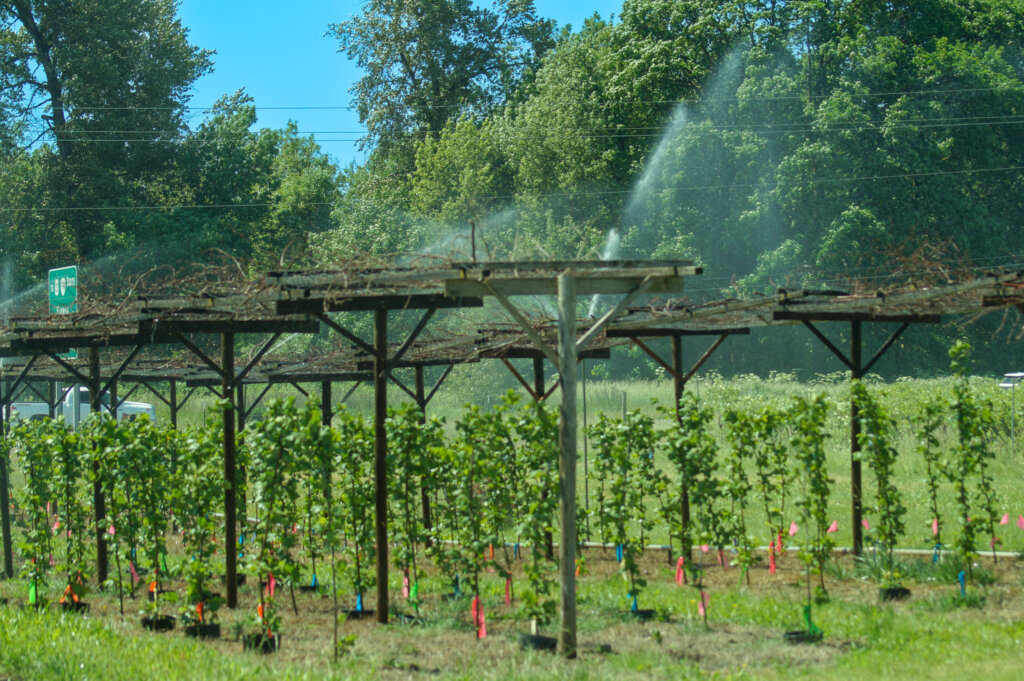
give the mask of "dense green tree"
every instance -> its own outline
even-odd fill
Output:
[[[45,145],[35,156],[46,177],[42,202],[49,210],[51,243],[62,244],[60,258],[92,260],[126,231],[139,226],[119,224],[122,213],[109,210],[137,204],[149,179],[173,161],[176,139],[185,129],[183,102],[192,83],[210,68],[209,53],[188,44],[187,33],[176,17],[176,0],[10,0],[0,3],[0,63],[4,93],[12,107],[9,117],[17,118],[19,141],[30,146],[40,142]]]
[[[537,19],[532,0],[497,0],[493,9],[479,7],[469,0],[370,0],[357,17],[331,25],[328,33],[338,39],[341,51],[366,71],[353,88],[360,119],[368,129],[363,146],[391,152],[412,135],[437,134],[447,121],[464,113],[481,114],[501,103],[539,56],[550,46],[553,22]]]

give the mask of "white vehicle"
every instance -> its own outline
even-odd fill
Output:
[[[74,424],[84,422],[91,410],[90,394],[88,388],[80,385],[68,392],[65,398],[57,407],[55,415],[64,417],[65,421]],[[39,420],[49,417],[49,408],[45,402],[15,402],[11,404],[10,417],[12,421],[20,419]],[[146,413],[151,421],[156,422],[156,414],[154,406],[148,403],[131,401],[123,401],[117,409],[117,420],[136,420],[139,414]],[[103,394],[102,402],[106,409],[109,404],[109,395]],[[75,402],[78,406],[78,419],[75,419]]]

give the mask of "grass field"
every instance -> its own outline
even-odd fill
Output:
[[[547,653],[519,651],[516,637],[528,628],[516,609],[505,607],[502,582],[486,578],[483,591],[489,636],[478,642],[470,625],[469,600],[445,601],[439,597],[451,587],[432,574],[422,583],[423,617],[416,625],[378,626],[368,621],[346,621],[340,627],[348,643],[338,664],[331,663],[331,600],[297,593],[298,615],[281,599],[284,622],[282,651],[269,657],[243,652],[234,634],[252,622],[257,594],[251,585],[240,590],[240,609],[221,612],[225,638],[218,642],[191,642],[178,631],[166,634],[143,633],[138,621],[139,601],[129,602],[122,620],[114,594],[90,593],[91,612],[85,616],[22,608],[28,588],[22,580],[0,583],[0,593],[11,605],[0,608],[0,677],[18,681],[41,679],[335,679],[353,678],[530,679],[732,678],[775,679],[1019,679],[1024,635],[1024,579],[1018,557],[980,558],[966,598],[959,598],[955,567],[945,562],[933,567],[928,556],[908,556],[902,570],[914,594],[906,603],[880,603],[870,567],[838,553],[825,578],[832,599],[815,610],[815,620],[827,633],[821,644],[796,646],[782,642],[783,631],[800,628],[804,581],[792,555],[782,561],[778,575],[769,575],[763,560],[752,569],[749,587],[736,570],[710,566],[707,576],[711,598],[708,629],[697,615],[698,591],[677,585],[663,552],[647,552],[641,567],[650,584],[641,596],[641,606],[659,611],[655,621],[638,622],[623,613],[629,606],[613,550],[589,549],[579,587],[581,657],[567,661]],[[715,434],[724,452],[721,415],[730,408],[755,409],[767,404],[784,405],[795,395],[826,394],[830,402],[828,464],[834,483],[830,513],[839,523],[838,544],[849,544],[849,393],[844,375],[836,374],[801,383],[789,376],[698,379],[687,388],[716,411]],[[913,418],[927,398],[952,392],[950,379],[915,379],[872,384],[898,424],[900,488],[909,510],[904,548],[928,548],[931,544],[922,468],[914,453]],[[999,508],[1013,518],[1024,513],[1022,459],[1024,448],[1011,442],[1010,397],[989,377],[971,381],[980,395],[992,401],[995,426],[989,435]],[[656,414],[652,400],[670,404],[671,382],[590,383],[587,387],[587,419],[591,424],[599,411],[620,415],[624,405]],[[471,395],[458,380],[440,394],[430,410],[452,424]],[[1000,529],[1001,549],[1012,554],[1024,550],[1024,532],[1013,523]],[[196,399],[182,422],[200,421],[205,400]],[[747,524],[766,543],[768,538],[755,508]],[[350,408],[366,414],[369,394],[357,392]],[[865,475],[865,502],[871,504],[873,480]],[[400,577],[392,570],[391,598],[397,598]],[[581,472],[586,455],[581,439]],[[665,541],[664,531],[651,541]]]
[[[470,624],[468,598],[450,602],[437,598],[445,586],[428,580],[423,619],[414,626],[395,624],[383,628],[369,621],[347,621],[340,626],[349,643],[338,664],[331,663],[330,599],[298,593],[298,616],[286,611],[281,651],[268,657],[244,652],[232,635],[233,623],[251,617],[252,587],[242,589],[243,608],[224,615],[224,640],[198,643],[183,638],[179,631],[160,634],[143,632],[134,613],[121,620],[112,595],[90,594],[92,611],[86,616],[37,611],[13,606],[0,607],[0,672],[14,681],[33,679],[135,681],[174,679],[417,679],[640,679],[644,678],[715,679],[975,679],[1019,679],[1024,635],[1024,606],[1018,561],[1002,559],[996,567],[983,560],[979,571],[987,586],[970,586],[967,600],[958,598],[958,587],[944,582],[949,570],[933,570],[927,558],[918,570],[910,600],[893,604],[879,602],[876,585],[864,579],[850,557],[839,557],[826,578],[832,600],[816,608],[815,621],[826,632],[822,643],[795,645],[783,642],[783,631],[799,628],[804,585],[795,559],[783,558],[778,573],[770,576],[763,565],[753,568],[751,586],[741,582],[738,570],[710,567],[705,578],[710,599],[708,628],[697,614],[697,590],[676,584],[662,554],[648,554],[642,568],[651,582],[642,603],[659,611],[656,619],[640,623],[624,613],[627,603],[612,552],[593,550],[579,588],[581,653],[578,660],[563,660],[550,653],[519,650],[517,637],[528,625],[505,606],[500,581],[488,579],[483,597],[489,636],[478,641]],[[8,582],[2,590],[14,602],[20,585]]]

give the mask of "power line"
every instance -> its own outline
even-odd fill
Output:
[[[747,101],[785,101],[814,99],[822,100],[831,98],[835,93],[825,95],[813,95],[803,94],[759,97],[701,97],[660,100],[631,99],[613,100],[589,99],[577,104],[612,106],[628,104],[645,105],[660,105],[693,104]],[[1006,85],[981,88],[963,88],[900,90],[860,93],[856,92],[840,91],[853,97],[889,97],[909,95],[958,94],[997,92],[1024,92],[1024,85]],[[212,112],[216,110],[216,105],[206,106],[196,106],[192,105],[148,107],[128,106],[83,106],[67,107],[73,111],[189,111]],[[283,106],[253,106],[243,105],[238,108],[250,108],[257,111],[310,111],[357,110],[359,105],[334,105],[312,106],[295,105]],[[466,104],[416,104],[404,107],[410,109],[464,109],[471,108]],[[17,104],[0,105],[0,108],[21,109]]]
[[[1024,171],[1024,166],[1005,167],[862,176],[808,180],[799,182],[747,183],[725,185],[667,186],[658,189],[663,192],[763,188],[768,189],[781,186],[799,187],[843,183],[945,176],[962,176],[976,174],[1018,171]],[[243,203],[122,206],[62,207],[0,207],[0,212],[26,213],[31,212],[83,212],[87,211],[108,212],[198,210],[261,208],[273,207],[279,204],[269,202],[247,202]],[[583,192],[560,192],[537,194],[499,195],[488,195],[475,197],[479,200],[516,200],[546,198],[574,198],[625,195],[633,193],[633,189]],[[336,205],[336,202],[303,202],[296,205],[311,207]]]

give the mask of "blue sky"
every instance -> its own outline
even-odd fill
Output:
[[[259,126],[281,127],[290,119],[296,121],[301,132],[314,133],[324,149],[341,164],[362,160],[362,155],[354,146],[361,133],[357,114],[351,110],[338,108],[316,109],[320,107],[344,107],[352,104],[349,89],[361,74],[354,64],[337,51],[336,40],[324,36],[328,24],[345,20],[360,11],[361,3],[353,0],[302,0],[288,3],[277,0],[180,0],[179,15],[194,45],[216,51],[214,71],[197,82],[191,103],[195,123],[202,119],[202,108],[210,106],[222,96],[244,87],[259,109]],[[605,18],[621,9],[622,0],[593,0],[587,3],[562,0],[534,0],[540,15],[577,28],[595,11]]]

